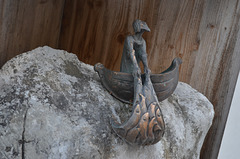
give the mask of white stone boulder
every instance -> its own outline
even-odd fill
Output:
[[[166,159],[195,159],[199,158],[200,150],[207,132],[211,125],[214,114],[213,107],[206,97],[189,86],[185,83],[179,82],[176,90],[169,98],[160,103],[160,105],[166,125],[166,130],[163,139],[155,145],[147,146],[143,147],[137,146],[132,147],[120,139],[112,130],[109,122],[112,115],[119,116],[122,121],[127,120],[131,112],[131,106],[122,103],[110,95],[102,86],[97,74],[90,65],[87,65],[79,61],[76,55],[60,50],[56,50],[49,47],[41,47],[31,51],[20,55],[7,62],[0,71],[0,159],[10,158],[13,159],[17,158],[34,159],[104,159]]]

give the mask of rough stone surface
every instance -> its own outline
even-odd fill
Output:
[[[199,158],[200,150],[205,136],[208,130],[211,125],[214,114],[212,104],[202,95],[188,85],[180,82],[174,94],[167,99],[161,102],[161,107],[164,117],[166,125],[166,131],[162,140],[155,145],[142,147],[131,147],[114,134],[109,123],[110,116],[114,116],[121,120],[127,119],[130,116],[131,106],[121,103],[106,92],[100,82],[97,73],[94,72],[93,67],[80,62],[75,55],[61,50],[57,50],[47,47],[42,47],[29,52],[22,54],[7,62],[0,71],[0,159],[8,158],[45,159],[85,159],[92,158],[99,159],[118,158],[123,159],[130,158],[135,159],[144,158],[191,159]]]

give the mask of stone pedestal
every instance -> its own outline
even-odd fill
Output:
[[[189,86],[185,83],[179,82],[176,90],[169,98],[160,103],[160,105],[166,125],[166,131],[162,140],[155,145],[142,147],[132,147],[120,139],[112,130],[109,122],[112,115],[122,121],[127,120],[131,113],[131,106],[120,102],[110,95],[101,85],[98,75],[94,72],[93,67],[80,62],[75,55],[61,50],[56,50],[49,47],[41,47],[31,51],[20,55],[7,62],[0,71],[0,158],[33,158],[66,159],[70,158],[79,159],[96,158],[113,159],[121,158],[125,159],[129,158],[136,159],[142,158],[161,159],[199,158],[200,150],[207,132],[211,125],[214,114],[213,107],[206,97]]]

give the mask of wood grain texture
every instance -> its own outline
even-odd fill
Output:
[[[119,70],[124,40],[127,35],[133,33],[132,22],[136,19],[145,20],[152,31],[144,34],[144,38],[146,39],[149,65],[153,73],[159,73],[169,66],[173,58],[178,57],[184,59],[180,69],[180,80],[189,84],[193,87],[207,96],[210,101],[214,104],[215,112],[215,117],[211,128],[206,139],[202,149],[201,158],[216,159],[217,157],[235,86],[237,77],[240,67],[240,34],[239,30],[240,6],[239,0],[140,0],[17,0],[0,0],[0,67],[8,60],[18,54],[35,48],[39,46],[48,45],[55,48],[60,48],[77,54],[80,60],[93,65],[98,62],[102,63],[108,68],[116,71]]]
[[[19,54],[31,50],[39,46],[48,45],[52,47],[57,47],[58,45],[59,36],[61,25],[62,15],[64,4],[64,0],[0,0],[0,68],[6,61]]]
[[[151,30],[150,34],[145,32],[144,37],[147,42],[147,48],[149,65],[153,73],[159,73],[169,66],[173,57],[179,57],[183,59],[183,63],[180,69],[180,80],[189,84],[202,93],[214,104],[215,112],[215,117],[211,128],[205,141],[200,158],[216,159],[217,157],[234,90],[238,73],[240,68],[240,43],[239,20],[240,16],[239,5],[239,0],[159,0],[92,0],[66,0],[63,18],[63,22],[59,44],[59,48],[72,52],[77,54],[80,60],[93,65],[98,62],[102,63],[108,68],[116,71],[119,70],[124,39],[129,34],[133,32],[132,23],[136,18],[146,21]]]
[[[212,127],[210,129],[208,136],[206,137],[204,145],[202,149],[201,158],[217,158],[218,153],[221,143],[222,138],[230,107],[233,94],[235,88],[236,82],[240,67],[240,34],[239,30],[240,6],[239,1],[235,0],[228,1],[221,1],[218,3],[213,1],[206,3],[207,8],[205,12],[208,16],[212,17],[213,22],[216,27],[216,31],[212,37],[213,41],[209,41],[214,43],[206,45],[211,47],[211,51],[206,55],[208,60],[206,64],[211,68],[204,73],[202,78],[206,77],[205,81],[206,85],[202,90],[204,94],[208,97],[215,107],[215,116]],[[213,9],[217,7],[218,9],[216,14]],[[197,77],[194,78],[193,81],[197,81]],[[209,35],[204,38],[209,39]]]

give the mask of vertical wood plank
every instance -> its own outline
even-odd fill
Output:
[[[124,39],[129,34],[133,32],[132,27],[132,22],[136,19],[140,19],[146,21],[152,32],[143,34],[146,40],[149,64],[153,73],[158,73],[167,68],[174,57],[180,57],[184,60],[180,70],[180,80],[189,84],[208,97],[210,101],[214,104],[215,112],[215,117],[211,128],[205,141],[200,158],[216,159],[218,154],[225,125],[230,107],[233,92],[235,87],[237,75],[240,68],[240,49],[239,20],[240,16],[239,5],[239,0],[181,0],[177,1],[173,0],[150,0],[83,0],[79,1],[75,0],[66,0],[63,18],[63,22],[59,44],[60,48],[77,54],[80,60],[93,65],[98,62],[103,63],[106,67],[116,71],[119,70]]]
[[[204,83],[208,84],[204,87],[204,92],[209,98],[215,107],[215,117],[213,123],[205,140],[204,145],[202,149],[201,156],[202,159],[209,158],[217,159],[219,148],[220,150],[221,141],[224,131],[234,91],[238,74],[240,67],[240,33],[239,29],[240,23],[240,6],[239,1],[229,1],[221,2],[219,12],[216,17],[221,19],[218,26],[219,28],[216,37],[216,42],[214,54],[212,55],[212,59],[213,59],[210,72],[205,72],[206,76],[209,81]]]
[[[62,15],[64,4],[64,0],[5,0],[1,0],[0,3],[0,67],[8,60],[20,53],[28,51],[33,49],[39,46],[48,45],[52,47],[57,47],[58,45],[59,36],[61,25]]]

